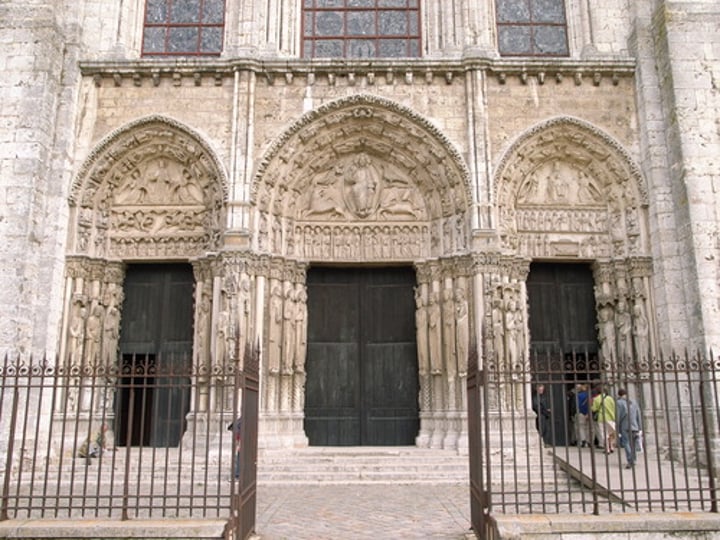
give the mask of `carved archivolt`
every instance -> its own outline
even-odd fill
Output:
[[[647,194],[644,179],[628,154],[616,141],[593,126],[578,119],[563,117],[542,123],[520,137],[505,153],[497,168],[494,185],[498,216],[498,227],[504,248],[528,257],[579,257],[589,259],[600,259],[621,256],[637,256],[647,252]]]
[[[224,203],[227,197],[227,182],[222,169],[214,154],[196,133],[174,121],[156,116],[140,120],[112,133],[102,141],[88,159],[73,184],[70,197],[72,216],[69,252],[97,257],[132,259],[199,255],[218,246],[220,229],[223,223]]]
[[[468,172],[458,152],[434,126],[412,111],[383,98],[359,95],[333,102],[307,114],[294,124],[266,153],[252,187],[252,200],[256,209],[255,246],[258,251],[311,259],[316,258],[345,260],[390,259],[412,260],[421,256],[435,256],[466,251],[469,235],[467,217],[471,199]]]

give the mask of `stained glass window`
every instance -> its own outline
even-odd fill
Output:
[[[504,56],[568,56],[567,28],[564,4],[564,0],[496,0],[496,15],[499,53]]]
[[[225,9],[225,0],[146,0],[142,52],[143,56],[160,56],[175,55],[179,56],[196,55],[218,55],[222,52]]]
[[[419,0],[303,0],[303,56],[307,58],[338,57],[358,58],[397,57],[420,57]]]

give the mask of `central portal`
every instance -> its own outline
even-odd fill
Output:
[[[416,343],[414,291],[415,274],[413,269],[402,267],[382,268],[310,268],[307,276],[308,298],[308,351],[306,364],[307,376],[305,411],[305,432],[311,446],[373,446],[414,445],[419,427],[418,394],[418,369]]]

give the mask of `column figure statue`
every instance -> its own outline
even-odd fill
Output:
[[[649,353],[649,323],[645,313],[644,307],[641,299],[638,299],[633,306],[633,333],[636,357],[638,361],[643,361],[647,360]]]
[[[425,375],[429,372],[428,351],[428,315],[425,301],[424,301],[421,288],[415,288],[415,300],[416,306],[415,317],[417,337],[417,351],[419,366],[419,372],[421,376]]]
[[[468,362],[469,332],[469,321],[468,304],[465,290],[460,288],[455,293],[456,329],[457,360],[458,374],[461,378],[467,376]]]
[[[627,308],[627,303],[622,299],[618,301],[615,316],[617,334],[618,352],[618,359],[625,360],[632,355],[632,317]]]
[[[457,370],[455,360],[454,360],[456,351],[455,344],[455,308],[453,291],[451,287],[447,287],[443,290],[442,313],[442,321],[443,329],[442,333],[443,347],[446,368],[450,377],[454,377]]]
[[[428,303],[428,336],[431,372],[434,376],[442,372],[442,354],[441,349],[442,345],[441,326],[441,310],[439,302],[438,293],[434,291],[430,293]]]
[[[277,374],[280,370],[281,346],[283,318],[283,308],[282,293],[278,283],[275,281],[271,287],[269,316],[270,316],[269,332],[268,363],[268,369],[270,374]]]
[[[292,284],[288,282],[285,285],[283,297],[283,314],[282,312],[283,325],[282,334],[283,332],[282,355],[282,373],[288,375],[293,373],[293,367],[294,363],[296,334],[295,327],[296,322],[295,315],[295,301],[294,288]]]
[[[602,360],[610,363],[615,356],[615,326],[613,308],[609,305],[605,305],[600,308],[598,313],[599,321],[597,326],[598,332],[598,339],[600,343],[600,351]]]
[[[307,294],[302,284],[296,285],[295,329],[295,373],[305,373],[305,363],[307,351]]]

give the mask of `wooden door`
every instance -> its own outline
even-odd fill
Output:
[[[412,445],[419,429],[418,402],[418,382],[413,290],[415,279],[413,270],[408,268],[361,269],[314,268],[308,272],[308,340],[305,428],[311,445],[345,446],[350,445]]]
[[[136,265],[128,267],[124,284],[124,299],[121,324],[120,347],[123,375],[120,381],[117,406],[116,431],[120,445],[147,446],[178,446],[185,429],[185,417],[189,409],[190,396],[188,375],[192,359],[193,327],[193,300],[194,278],[190,265],[169,265]]]
[[[591,367],[597,358],[596,315],[592,271],[588,264],[566,264],[532,263],[528,280],[530,347],[531,358],[536,375],[536,381],[544,382],[550,396],[553,422],[548,441],[561,446],[572,441],[573,436],[570,420],[570,405],[568,401],[568,393],[576,382],[593,378]]]

